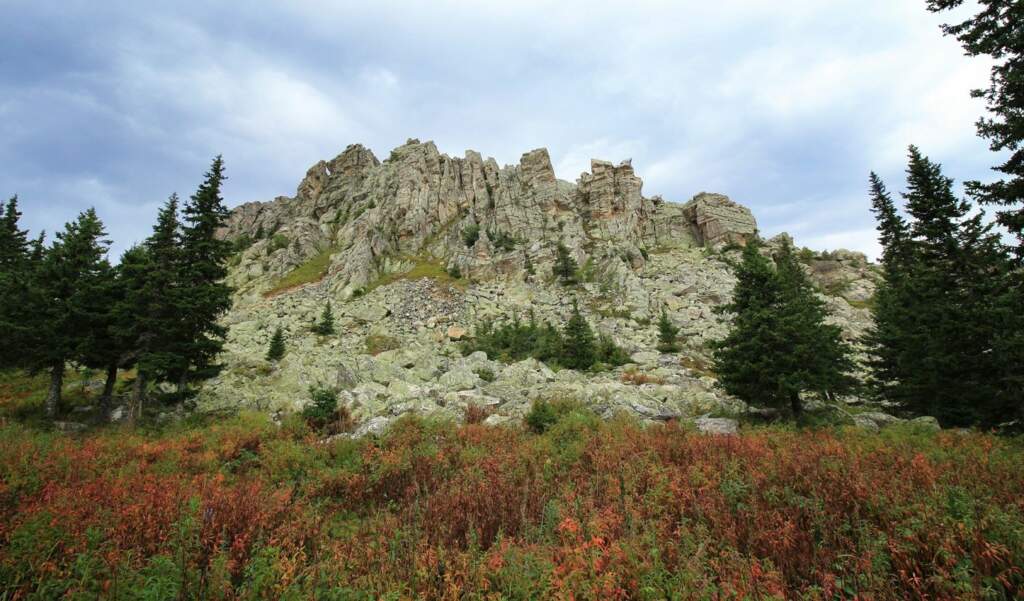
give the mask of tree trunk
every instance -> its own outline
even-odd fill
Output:
[[[51,376],[49,390],[45,402],[45,408],[47,417],[52,418],[56,417],[57,411],[61,402],[61,394],[63,382],[64,368],[64,362],[62,361],[53,365],[50,372]]]
[[[803,408],[801,399],[798,392],[791,392],[790,395],[790,405],[792,413],[794,417],[798,417],[802,414]]]
[[[112,363],[107,367],[106,378],[103,392],[100,398],[100,407],[104,420],[109,418],[111,407],[111,403],[113,392],[116,382],[118,367],[116,363]]]
[[[146,387],[146,377],[145,372],[139,370],[134,381],[130,412],[129,417],[132,422],[141,416]]]

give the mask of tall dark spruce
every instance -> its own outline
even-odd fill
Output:
[[[1001,417],[1008,421],[1014,418],[1024,424],[1024,291],[1024,30],[1020,27],[1024,20],[1024,5],[1018,0],[979,0],[977,13],[959,23],[942,26],[944,32],[960,41],[969,56],[987,56],[994,60],[988,88],[972,90],[971,96],[985,99],[990,116],[981,118],[976,124],[979,136],[989,141],[991,150],[1008,154],[1008,158],[992,168],[1003,175],[1003,179],[985,184],[975,181],[966,183],[967,191],[981,203],[999,207],[995,218],[1016,240],[1014,251],[1016,264],[1008,279],[1008,288],[999,295],[998,317],[1001,328],[994,341],[992,353],[1001,361],[1003,392],[998,403]],[[941,12],[957,8],[963,4],[963,0],[928,0],[928,9],[933,12]]]
[[[731,302],[720,311],[735,314],[728,335],[714,345],[715,366],[721,383],[726,390],[751,404],[764,407],[787,408],[797,417],[803,410],[802,393],[813,392],[825,397],[847,392],[856,384],[850,373],[853,367],[849,346],[842,340],[840,328],[825,323],[826,309],[788,245],[783,246],[775,256],[776,268],[760,253],[758,242],[752,241],[744,248],[742,261],[736,270],[737,282]]]
[[[32,332],[29,321],[28,284],[31,272],[34,266],[31,260],[27,231],[19,228],[21,214],[18,208],[18,201],[16,196],[8,200],[7,205],[0,205],[0,331],[4,332],[4,342],[0,346],[0,368],[21,367],[24,356],[23,349],[28,345]]]
[[[58,233],[54,242],[44,253],[31,285],[36,306],[31,324],[33,331],[33,344],[24,350],[31,370],[48,370],[51,384],[44,404],[48,416],[55,416],[61,401],[61,392],[66,364],[70,361],[83,361],[94,344],[94,338],[98,335],[97,328],[105,327],[103,308],[95,299],[101,297],[109,277],[110,267],[105,258],[109,244],[103,226],[92,208],[79,215],[76,221],[66,224],[64,231]]]
[[[183,330],[182,343],[179,351],[183,361],[175,374],[180,389],[184,389],[189,380],[206,378],[216,374],[219,369],[214,360],[222,349],[226,328],[217,321],[231,306],[231,288],[223,281],[227,273],[227,263],[232,253],[231,242],[217,238],[217,231],[225,226],[228,213],[221,196],[221,185],[225,178],[223,160],[219,155],[214,160],[205,180],[183,209],[184,221],[182,240],[180,292],[177,296],[179,313]]]
[[[885,279],[875,302],[876,327],[868,339],[873,357],[871,364],[875,389],[913,413],[932,415],[948,426],[992,425],[1002,420],[1014,394],[1008,387],[1005,359],[996,349],[997,340],[1014,319],[1005,309],[1011,265],[1003,246],[979,213],[973,213],[969,204],[954,194],[952,180],[942,174],[941,166],[927,159],[916,147],[910,146],[907,173],[906,209],[911,219],[908,225],[894,218],[895,208],[874,177],[872,191],[883,249]]]

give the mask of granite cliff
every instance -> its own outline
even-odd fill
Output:
[[[699,193],[683,204],[643,195],[641,181],[628,160],[617,164],[597,160],[572,183],[557,179],[545,148],[523,153],[518,165],[504,166],[471,150],[458,159],[439,152],[434,143],[410,140],[381,161],[362,145],[351,145],[335,158],[312,165],[293,196],[241,205],[232,212],[222,235],[238,247],[228,280],[236,290],[235,306],[224,322],[229,326],[223,373],[204,387],[198,399],[202,406],[243,405],[271,411],[293,411],[308,402],[310,385],[336,387],[365,432],[380,429],[393,417],[409,411],[459,416],[469,403],[489,407],[494,423],[522,415],[536,398],[577,398],[607,416],[622,409],[648,419],[684,418],[746,410],[742,403],[716,388],[706,343],[724,334],[724,318],[712,310],[728,299],[734,282],[728,263],[758,230],[751,211],[721,194]],[[539,319],[564,320],[574,298],[597,331],[608,334],[631,353],[633,364],[598,374],[552,369],[532,359],[506,366],[478,353],[463,357],[457,345],[482,317],[501,318],[533,312]],[[878,273],[861,254],[842,250],[825,254],[805,252],[801,255],[843,329],[854,339],[870,323],[866,307]],[[564,244],[581,267],[581,285],[564,289],[550,273],[558,245]],[[679,354],[657,353],[655,321],[663,309],[680,328],[684,347]],[[269,337],[278,325],[287,333],[288,354],[273,365],[263,359]],[[317,336],[310,327],[328,301],[339,318],[335,336]]]

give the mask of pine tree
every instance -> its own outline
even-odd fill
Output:
[[[284,356],[286,349],[284,335],[280,325],[275,330],[270,342],[266,356],[266,360],[272,362],[277,362]]]
[[[582,370],[590,368],[596,360],[595,335],[589,324],[579,311],[578,304],[574,298],[572,315],[565,325],[563,336],[563,349],[559,360],[567,368]]]
[[[55,416],[61,400],[61,391],[66,363],[73,360],[81,360],[93,334],[97,319],[93,300],[102,286],[105,272],[110,268],[104,257],[109,245],[103,226],[92,208],[79,215],[76,221],[66,224],[64,231],[58,234],[52,246],[43,253],[42,261],[32,285],[40,301],[32,323],[36,344],[26,351],[30,358],[30,368],[34,370],[47,370],[50,374],[50,386],[45,402],[46,414],[51,417]]]
[[[553,274],[559,280],[561,284],[567,286],[577,283],[577,279],[578,265],[576,261],[571,255],[569,249],[560,241],[557,246],[555,263],[553,267]]]
[[[659,341],[658,348],[661,352],[668,353],[678,352],[679,348],[677,342],[677,336],[679,331],[679,327],[674,325],[669,319],[666,311],[663,309],[658,323],[659,335]]]
[[[188,379],[210,377],[220,369],[213,362],[222,349],[226,328],[217,321],[231,306],[231,288],[223,281],[227,274],[227,263],[231,254],[231,242],[217,238],[217,231],[225,226],[228,213],[221,197],[221,185],[225,178],[222,158],[218,156],[214,160],[203,182],[183,210],[185,224],[182,235],[180,289],[178,313],[183,325],[180,353],[184,367],[178,375],[179,390],[183,390]]]
[[[801,392],[814,392],[826,395],[847,392],[854,383],[849,373],[852,366],[847,345],[841,340],[839,327],[824,324],[826,310],[823,302],[815,294],[809,281],[787,244],[777,256],[778,269],[773,269],[768,259],[761,255],[758,244],[753,242],[744,247],[742,263],[736,267],[737,282],[731,303],[719,309],[735,315],[730,330],[724,339],[714,344],[715,367],[722,385],[728,392],[753,405],[772,407],[788,406],[795,416],[802,412]]]
[[[93,293],[86,300],[90,317],[90,335],[84,339],[80,349],[79,363],[91,369],[99,369],[105,372],[104,388],[99,400],[101,411],[104,416],[108,415],[118,371],[126,355],[129,351],[130,341],[121,336],[118,321],[121,317],[117,309],[124,299],[124,280],[120,276],[120,266],[112,267],[104,261],[98,274]]]
[[[330,335],[335,333],[334,318],[330,301],[327,302],[318,322],[314,325],[313,330],[316,333],[320,335]]]

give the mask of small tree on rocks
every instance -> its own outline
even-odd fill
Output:
[[[320,335],[330,335],[335,333],[334,317],[330,301],[329,300],[326,304],[318,322],[313,327],[314,332]]]
[[[275,331],[271,339],[266,357],[267,361],[275,362],[279,361],[284,355],[286,349],[283,331],[279,325],[275,330]]]
[[[677,336],[679,331],[679,327],[674,325],[669,319],[665,310],[663,309],[658,323],[659,335],[659,343],[657,348],[662,352],[668,353],[677,352],[679,348],[677,341]]]

